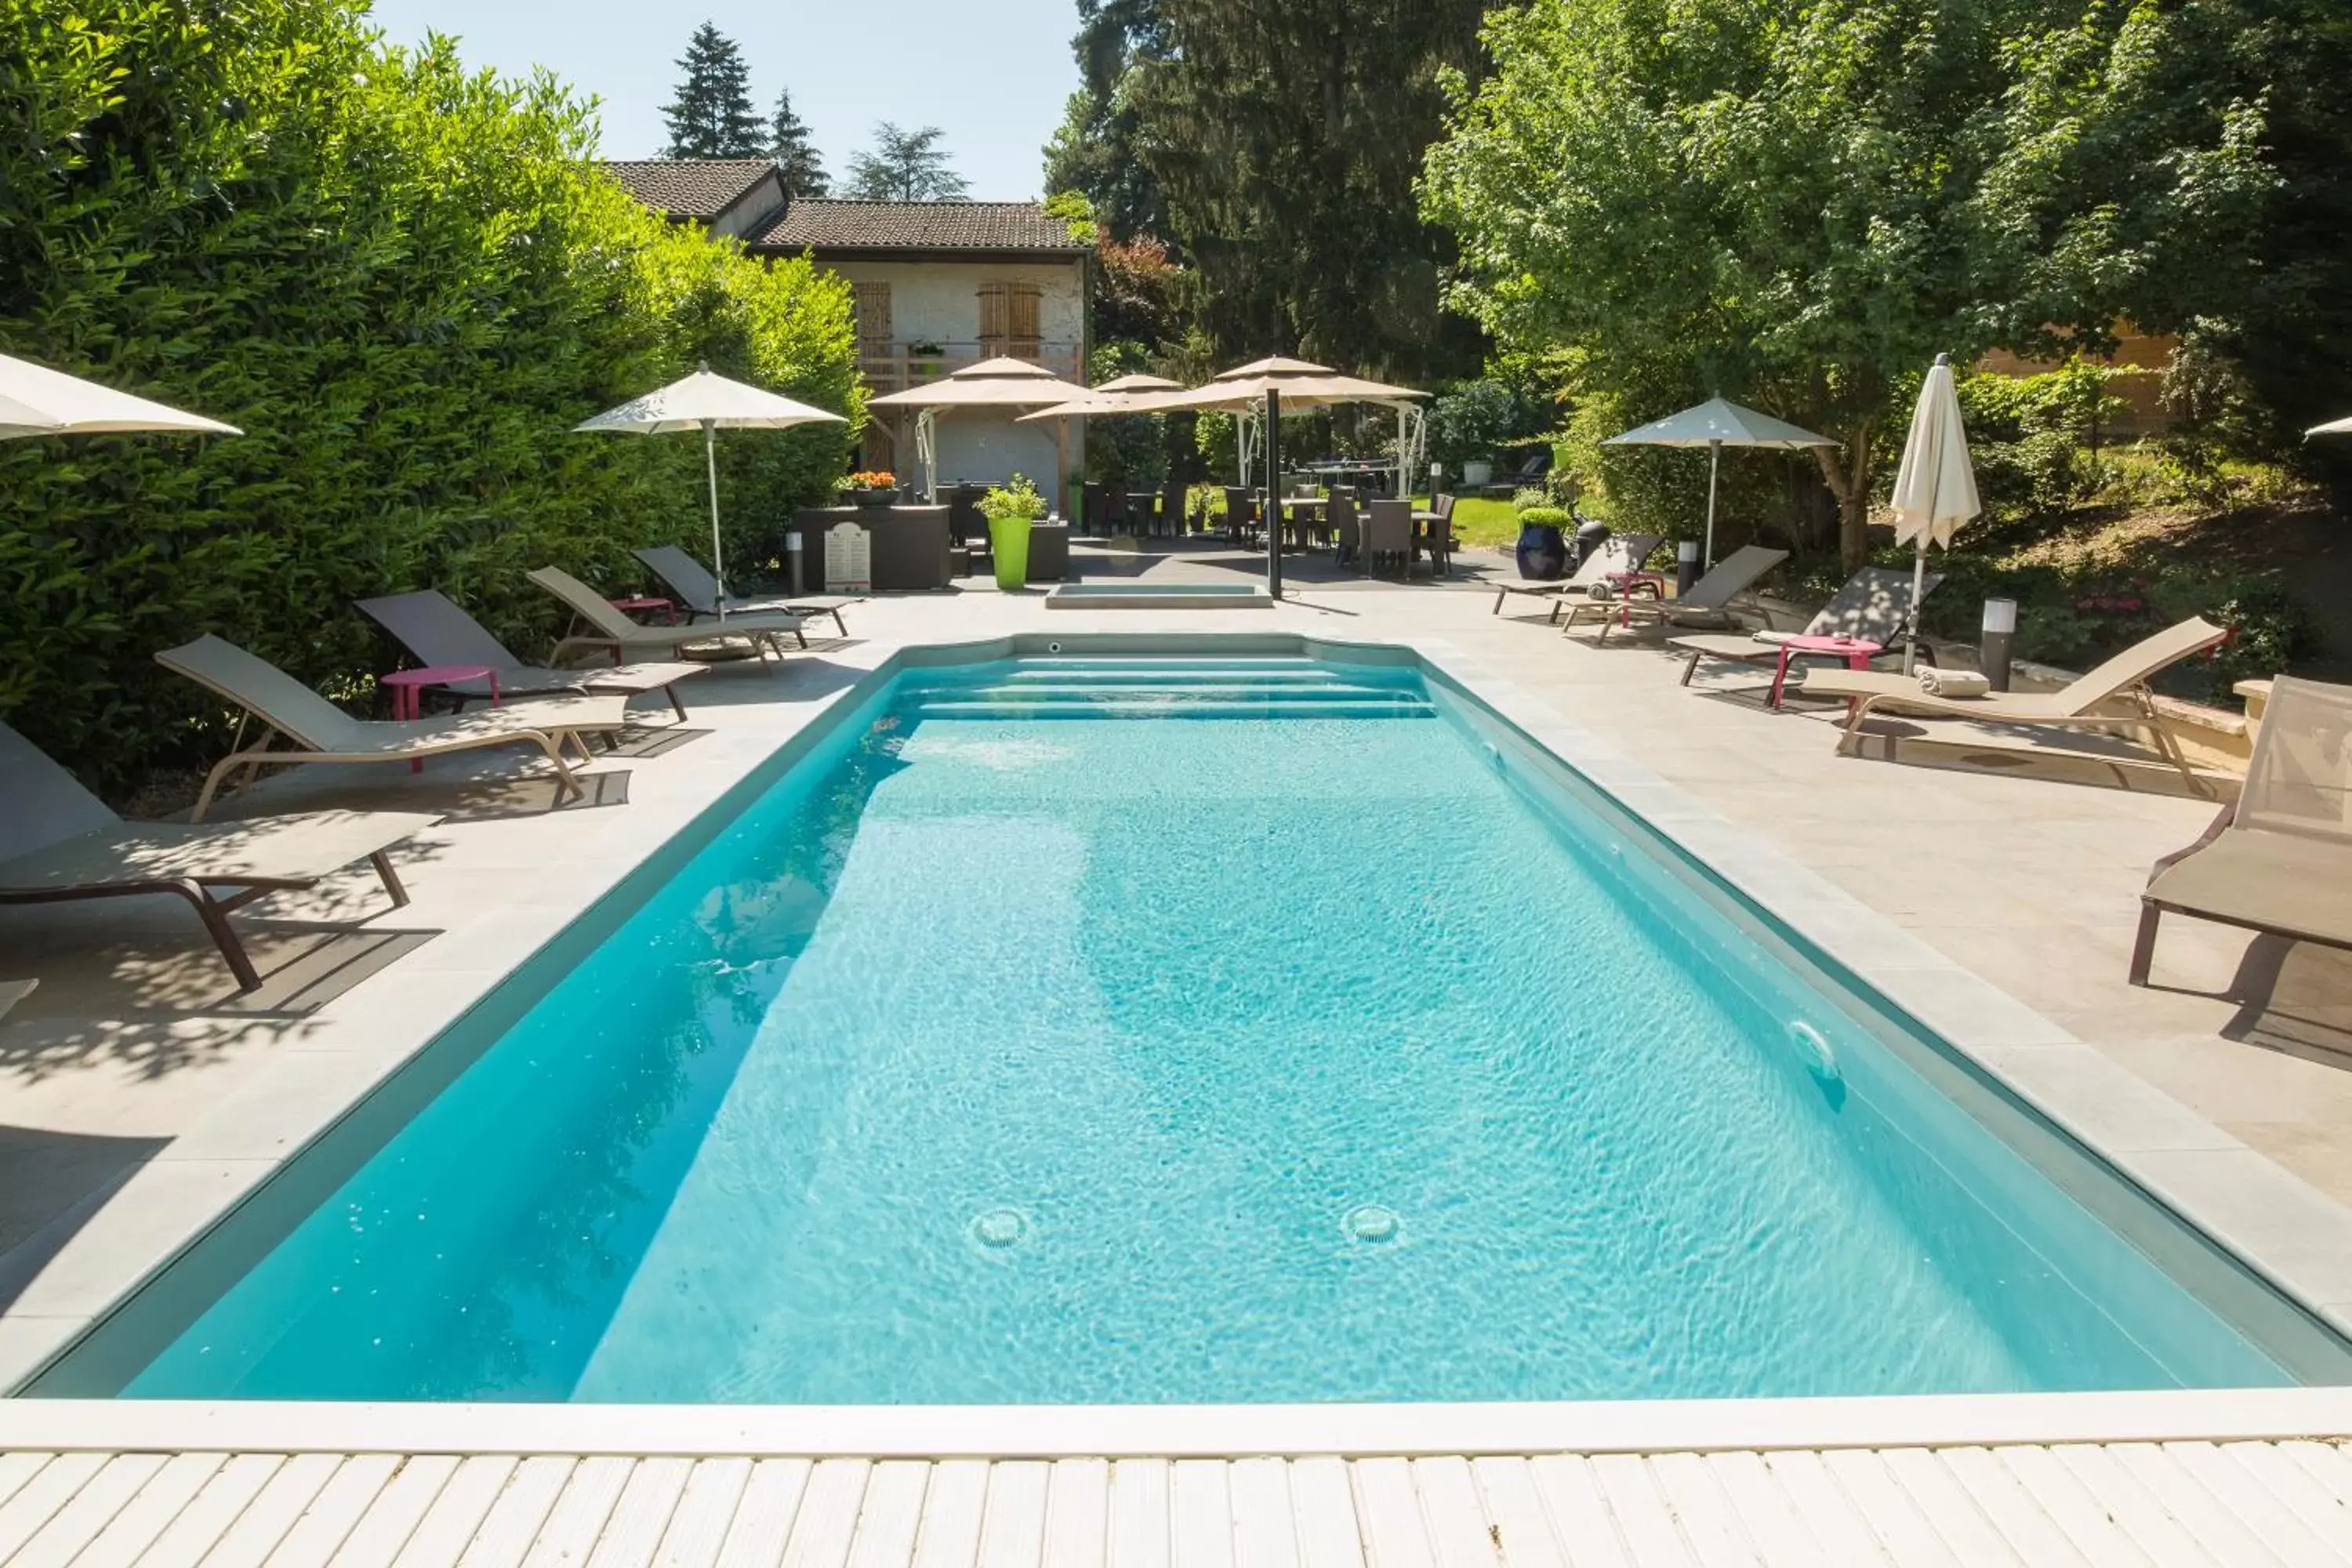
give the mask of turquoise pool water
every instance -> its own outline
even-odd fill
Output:
[[[119,1388],[131,1396],[877,1403],[1581,1399],[2146,1387],[2289,1382],[2279,1355],[2213,1304],[2233,1299],[2153,1208],[2030,1129],[2002,1136],[1955,1101],[1937,1052],[1901,1042],[1561,786],[1497,748],[1476,713],[1409,668],[1311,662],[1054,659],[908,673],[756,800],[215,1300],[184,1301],[180,1330]],[[2121,1211],[2158,1241],[2127,1241],[2109,1221]]]

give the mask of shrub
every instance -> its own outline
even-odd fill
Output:
[[[1546,505],[1518,508],[1517,515],[1517,521],[1524,527],[1549,526],[1558,528],[1569,528],[1571,524],[1571,514],[1564,509]]]
[[[1980,498],[1990,515],[2052,521],[2096,494],[2109,479],[2109,465],[2093,455],[2085,442],[2095,424],[2121,410],[2122,401],[2107,395],[2107,383],[2120,372],[2077,361],[2055,371],[2021,378],[1983,374],[1964,378],[1958,384]]]
[[[1515,492],[1512,503],[1513,510],[1523,513],[1532,509],[1544,508],[1551,505],[1551,499],[1547,489],[1542,487],[1524,487]]]
[[[1452,466],[1493,456],[1498,449],[1528,442],[1549,428],[1555,416],[1546,400],[1525,394],[1504,381],[1487,378],[1464,384],[1433,400],[1428,424],[1429,449],[1433,459]]]
[[[861,413],[847,288],[801,260],[772,265],[644,210],[589,163],[591,111],[545,77],[513,82],[463,71],[446,39],[410,53],[380,45],[355,0],[257,0],[236,6],[160,6],[126,0],[16,0],[0,74],[0,349],[237,424],[240,438],[74,437],[0,443],[0,714],[107,792],[205,750],[218,705],[152,665],[152,651],[215,630],[329,690],[362,689],[381,654],[351,600],[422,585],[445,589],[527,652],[554,629],[554,607],[521,574],[551,561],[597,581],[635,576],[630,546],[707,538],[698,440],[572,434],[578,420],[686,373],[696,362],[851,416],[853,426],[727,433],[718,447],[730,560],[765,554],[782,518],[830,486]]]
[[[1035,520],[1047,514],[1046,500],[1027,477],[1016,472],[1004,486],[992,488],[985,492],[978,505],[982,516],[992,521],[1019,519]]]

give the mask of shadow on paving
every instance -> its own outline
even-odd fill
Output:
[[[100,1137],[0,1124],[0,1310],[5,1310],[114,1193],[171,1142],[165,1138]]]

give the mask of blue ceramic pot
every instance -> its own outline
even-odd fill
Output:
[[[1561,529],[1555,525],[1524,522],[1516,547],[1517,566],[1522,578],[1532,580],[1557,580],[1566,575],[1568,552]]]

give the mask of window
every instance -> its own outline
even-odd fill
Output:
[[[981,342],[984,356],[1006,355],[1033,360],[1038,358],[1042,344],[1041,321],[1042,286],[1014,282],[993,282],[982,285],[978,290],[981,313]]]

